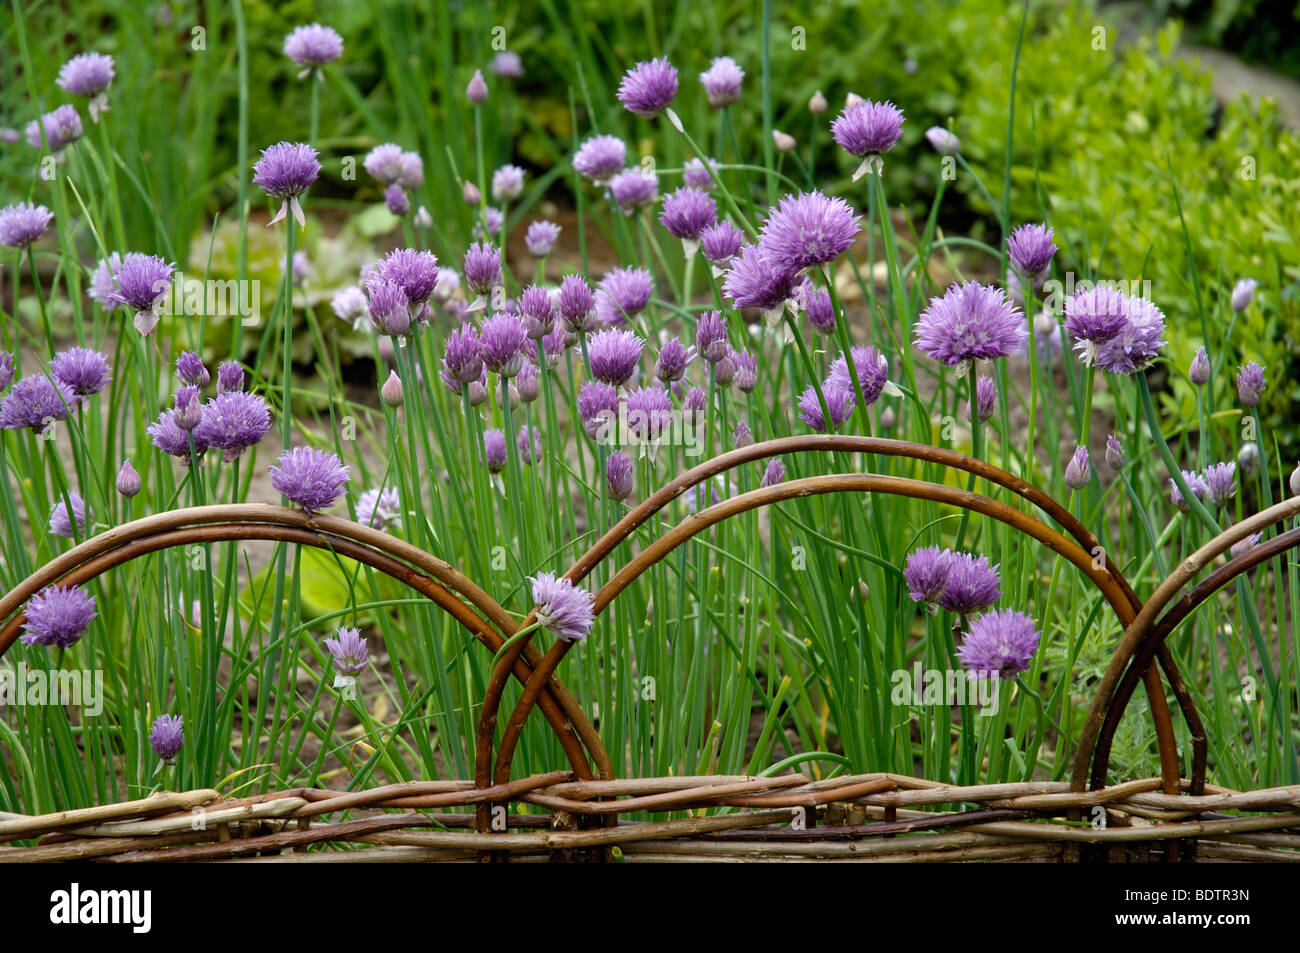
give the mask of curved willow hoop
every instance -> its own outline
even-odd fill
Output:
[[[1161,611],[1198,572],[1238,541],[1300,512],[1300,496],[1294,496],[1229,527],[1189,556],[1159,585],[1127,628],[1097,688],[1076,751],[1073,769],[1075,789],[1080,791],[1092,760],[1091,785],[1095,789],[1106,774],[1112,735],[1133,691],[1116,688],[1126,663],[1131,670],[1140,658],[1150,659],[1155,652],[1167,651],[1166,638],[1204,600],[1241,572],[1296,545],[1296,529],[1262,543],[1220,568],[1183,598],[1156,626],[1152,624]],[[1203,747],[1194,754],[1193,794],[1203,789],[1206,753]]]
[[[1059,503],[1033,485],[991,465],[947,449],[898,440],[848,435],[806,435],[766,441],[725,453],[684,472],[629,512],[582,556],[565,575],[576,583],[647,519],[697,483],[748,462],[792,453],[840,451],[907,457],[973,473],[1014,492],[1046,512],[1090,552],[1097,546],[1097,538]],[[476,782],[482,787],[491,782],[488,770],[502,692],[509,675],[512,655],[529,645],[533,634],[529,632],[502,655],[489,681],[481,711],[476,747]],[[1164,784],[1167,794],[1177,791],[1179,775],[1176,746],[1158,673],[1152,667],[1144,675],[1160,746]],[[1168,648],[1162,645],[1156,653],[1191,732],[1192,742],[1204,761],[1205,733],[1193,701]],[[1122,592],[1131,611],[1119,617],[1126,626],[1142,604],[1118,568],[1107,559],[1103,568]],[[559,656],[553,659],[548,651],[547,662],[556,666],[564,653],[553,647]],[[536,616],[530,614],[523,625],[531,624]]]
[[[331,550],[368,565],[418,590],[467,627],[489,650],[496,652],[518,628],[505,610],[475,584],[445,562],[397,538],[344,519],[323,516],[311,517],[291,509],[265,504],[232,504],[189,508],[151,516],[109,530],[82,543],[43,566],[0,599],[0,652],[1,658],[16,639],[25,617],[20,610],[35,592],[56,581],[78,585],[144,553],[195,542],[252,539],[293,542]],[[608,773],[609,760],[599,736],[578,703],[557,678],[547,684],[543,709],[577,774],[591,774],[583,744],[600,772]],[[535,647],[511,666],[511,673],[524,684],[542,657]],[[469,605],[451,593],[455,592],[466,598]]]
[[[790,481],[742,494],[695,514],[664,534],[624,567],[595,595],[594,610],[600,614],[631,582],[681,544],[708,527],[737,514],[794,497],[840,492],[878,492],[951,504],[995,518],[1040,541],[1075,565],[1097,586],[1123,624],[1128,624],[1136,615],[1124,591],[1109,572],[1095,567],[1092,555],[1060,533],[1015,508],[963,489],[898,477],[864,474],[837,474]],[[495,764],[494,777],[508,779],[511,758],[529,712],[549,676],[573,644],[557,640],[534,671],[504,729]],[[1161,739],[1162,764],[1172,765],[1175,790],[1177,783],[1177,754],[1170,729]],[[1163,689],[1157,677],[1157,697],[1163,702]]]

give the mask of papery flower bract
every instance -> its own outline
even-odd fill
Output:
[[[772,129],[772,136],[773,141],[776,151],[786,153],[793,152],[798,146],[797,140],[792,136],[777,129]]]
[[[657,197],[658,185],[658,178],[656,174],[633,168],[617,173],[608,180],[608,187],[615,202],[622,211],[629,214],[634,210],[652,204]]]
[[[94,52],[86,52],[74,56],[61,67],[56,82],[58,86],[70,94],[88,97],[93,97],[107,89],[115,77],[114,62],[111,56]]]
[[[603,277],[595,291],[595,312],[600,325],[617,327],[641,313],[649,303],[654,291],[654,282],[651,273],[645,269],[631,266],[612,270]]]
[[[39,645],[68,649],[82,638],[97,614],[95,597],[78,586],[62,586],[55,584],[41,590],[29,600],[25,608],[26,620],[21,639],[24,645]]]
[[[38,433],[54,422],[65,420],[77,400],[75,393],[63,382],[56,379],[52,381],[43,374],[36,374],[20,379],[0,403],[0,429],[17,430],[27,428]]]
[[[677,70],[664,57],[647,61],[639,62],[624,75],[616,96],[629,111],[643,118],[653,118],[670,105],[678,90]]]
[[[740,97],[740,87],[745,75],[744,71],[731,57],[723,56],[712,59],[709,70],[700,73],[699,78],[706,91],[709,105],[715,108],[723,107],[737,102]]]
[[[991,566],[986,556],[955,552],[952,557],[946,585],[937,600],[940,607],[960,615],[968,615],[992,605],[1000,596],[1000,578],[996,567]]]
[[[401,407],[404,402],[404,395],[402,383],[395,370],[391,369],[388,377],[380,388],[380,398],[386,406],[393,408]]]
[[[67,495],[67,499],[60,498],[54,506],[48,521],[48,530],[53,535],[69,539],[84,535],[91,514],[83,497],[76,490],[70,490]],[[71,506],[71,515],[69,511],[69,502]]]
[[[401,506],[398,491],[394,488],[379,489],[375,488],[363,492],[356,502],[356,521],[362,525],[371,527],[381,531],[398,522],[401,514]]]
[[[683,186],[664,197],[661,208],[659,222],[675,237],[686,240],[698,240],[704,229],[716,223],[717,219],[716,205],[713,199],[703,190],[689,186]]]
[[[101,392],[111,380],[111,370],[108,359],[104,354],[93,349],[81,347],[71,347],[53,356],[50,365],[50,369],[53,376],[71,389],[76,396],[83,399],[91,395]]]
[[[530,223],[525,233],[525,244],[530,254],[538,258],[544,258],[550,254],[561,231],[561,226],[548,220],[537,220]]]
[[[543,572],[528,578],[532,585],[532,592],[538,623],[555,637],[565,641],[581,641],[587,637],[594,625],[593,597],[586,589],[575,586],[567,578],[558,578],[551,572]]]
[[[940,297],[931,298],[929,305],[919,316],[914,333],[918,348],[934,359],[948,366],[961,365],[976,359],[993,359],[1014,353],[1024,344],[1028,337],[1023,314],[1007,297],[1002,289],[972,281],[951,287]]]
[[[503,274],[500,250],[488,243],[479,242],[471,245],[466,251],[463,271],[466,284],[470,291],[477,295],[488,295],[494,287],[504,284]]]
[[[1014,678],[1017,673],[1027,670],[1040,642],[1041,634],[1030,616],[1017,610],[1008,609],[989,612],[980,616],[973,621],[956,654],[964,666],[978,677],[989,677],[995,674],[1004,679]]]
[[[338,674],[344,676],[357,676],[365,670],[368,659],[368,651],[367,640],[360,637],[360,629],[339,626],[334,637],[324,639],[323,643],[330,655],[333,666]]]
[[[54,217],[52,212],[46,207],[27,202],[8,205],[0,210],[0,245],[19,248],[24,248],[38,240],[48,228]]]
[[[349,477],[349,468],[332,452],[310,447],[295,447],[283,452],[277,465],[270,468],[270,481],[273,488],[308,513],[314,514],[331,507],[342,494]]]
[[[621,449],[611,454],[606,462],[605,474],[607,491],[612,499],[623,501],[629,498],[635,490],[635,467],[631,458]]]
[[[1053,227],[1036,224],[1025,224],[1013,230],[1007,240],[1008,251],[1012,265],[1021,275],[1033,278],[1037,277],[1047,270],[1058,248],[1053,241]]]
[[[1259,403],[1265,389],[1264,366],[1252,360],[1240,367],[1236,379],[1239,400],[1246,406],[1254,406]]]
[[[220,393],[204,405],[199,424],[193,431],[195,438],[210,447],[224,451],[224,462],[233,462],[247,449],[259,443],[271,429],[270,411],[263,397],[239,390]]]
[[[860,229],[859,218],[843,199],[829,198],[819,191],[784,197],[763,225],[759,244],[764,256],[788,269],[801,270],[832,262],[852,246],[855,236]]]
[[[626,330],[612,328],[599,331],[592,335],[588,343],[588,352],[592,375],[597,379],[616,386],[626,384],[636,370],[645,344],[642,338]]]
[[[184,744],[183,717],[163,714],[153,722],[149,738],[150,746],[156,756],[166,763],[171,764],[178,755]]]
[[[874,347],[853,346],[850,351],[862,391],[862,398],[866,406],[873,404],[878,400],[883,391],[888,379],[888,362]],[[853,382],[848,364],[842,351],[840,356],[831,363],[827,380],[827,385],[835,384],[853,390]]]
[[[603,183],[624,169],[626,158],[626,145],[621,139],[607,135],[599,135],[585,140],[576,153],[572,163],[574,168],[582,175],[598,183]]]
[[[315,68],[339,58],[343,55],[343,39],[333,28],[316,23],[295,27],[284,39],[283,54],[304,69]]]
[[[75,107],[70,104],[65,104],[42,116],[39,121],[35,120],[29,122],[26,128],[26,137],[28,144],[37,149],[42,147],[42,131],[51,151],[57,153],[82,137],[83,129],[81,118]]]

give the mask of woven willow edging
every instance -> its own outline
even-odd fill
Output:
[[[1242,793],[1208,786],[1206,795],[1161,794],[1162,778],[1149,778],[1086,792],[1071,791],[1069,782],[1028,782],[959,787],[893,774],[864,774],[814,782],[802,774],[765,778],[722,776],[576,781],[571,771],[556,771],[482,789],[467,781],[406,782],[354,793],[302,788],[228,801],[211,790],[157,794],[144,800],[37,816],[0,814],[0,842],[40,838],[37,847],[0,847],[0,863],[97,859],[108,862],[243,860],[265,862],[468,860],[507,853],[512,859],[607,859],[613,847],[630,861],[855,859],[903,862],[1069,859],[1066,852],[1089,844],[1129,852],[1195,837],[1198,858],[1300,862],[1300,785]],[[535,813],[504,813],[506,831],[476,834],[474,813],[426,813],[430,810],[491,805],[502,811],[507,803],[544,809]],[[698,816],[651,822],[621,821],[620,814],[700,811]],[[1080,823],[1063,817],[1080,810],[1090,819]]]

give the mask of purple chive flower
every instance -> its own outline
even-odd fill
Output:
[[[499,473],[505,469],[507,464],[507,440],[503,431],[498,428],[492,428],[485,431],[483,437],[482,459],[490,472]]]
[[[1193,496],[1198,500],[1204,501],[1208,488],[1203,478],[1196,473],[1183,470],[1181,474]],[[1190,503],[1186,501],[1175,480],[1170,477],[1170,501],[1178,509],[1183,512],[1189,512],[1191,508]]]
[[[734,366],[735,371],[733,380],[739,390],[747,394],[752,392],[757,385],[757,360],[746,350],[736,351],[730,349],[728,358]]]
[[[540,340],[554,328],[554,311],[550,293],[546,288],[536,285],[530,285],[521,292],[517,304],[519,312],[528,323],[529,337],[534,340]]]
[[[987,608],[1000,598],[1000,581],[997,567],[991,566],[986,556],[957,552],[952,557],[947,582],[943,592],[937,600],[941,608],[959,615],[967,615]]]
[[[341,320],[350,323],[354,330],[360,330],[360,325],[368,316],[368,299],[359,286],[349,285],[337,291],[331,299],[331,308],[336,316]]]
[[[70,104],[65,104],[48,113],[44,114],[39,121],[35,120],[29,122],[26,128],[26,137],[28,144],[37,149],[42,147],[41,133],[42,129],[51,152],[57,153],[83,136],[83,128],[80,116],[75,107]]]
[[[1064,481],[1071,489],[1078,490],[1087,486],[1091,479],[1091,470],[1088,450],[1086,446],[1079,446],[1074,452],[1065,469]]]
[[[400,499],[396,488],[379,489],[375,488],[363,492],[356,502],[356,521],[361,524],[382,531],[391,525],[399,521],[401,513]]]
[[[617,388],[613,385],[596,380],[590,380],[583,384],[579,391],[576,401],[578,411],[585,431],[589,437],[600,442],[608,442],[610,430],[617,419],[619,408]]]
[[[471,245],[465,255],[463,272],[467,287],[476,295],[488,295],[494,287],[502,285],[504,281],[500,251],[492,245],[480,242]]]
[[[658,183],[657,175],[634,168],[617,173],[608,180],[608,187],[615,202],[625,214],[631,214],[634,210],[652,204],[657,197]]]
[[[928,306],[921,314],[916,324],[915,339],[917,347],[932,358],[946,365],[961,366],[974,359],[993,359],[1011,354],[1023,346],[1028,337],[1023,314],[1007,297],[1002,289],[972,281],[949,288],[942,297],[932,298]]]
[[[398,284],[410,305],[424,305],[433,294],[440,272],[435,255],[431,252],[412,249],[395,249],[376,264],[377,278]]]
[[[123,258],[117,252],[113,252],[106,258],[100,259],[91,276],[87,292],[88,296],[106,310],[112,310],[120,305],[114,300],[115,285],[114,276],[121,266]]]
[[[581,641],[587,637],[594,625],[594,598],[586,589],[575,586],[568,578],[558,578],[551,572],[543,572],[530,578],[538,623],[555,637],[565,641]]]
[[[1017,610],[1007,609],[993,611],[982,615],[973,621],[956,654],[967,670],[983,678],[998,676],[1004,679],[1014,678],[1018,672],[1027,670],[1040,642],[1041,634],[1030,616]]]
[[[401,156],[401,171],[395,184],[407,190],[414,190],[420,188],[424,182],[424,168],[423,161],[419,154],[411,151],[404,151]]]
[[[490,65],[491,70],[496,75],[503,78],[521,78],[525,73],[520,55],[516,51],[504,50],[497,53]]]
[[[488,97],[489,91],[481,70],[476,69],[466,88],[466,97],[471,104],[476,106],[485,102]]]
[[[525,244],[530,254],[538,258],[544,258],[550,254],[561,231],[561,226],[548,220],[538,220],[530,223],[525,233]]]
[[[719,268],[729,267],[743,245],[743,233],[729,221],[724,220],[703,230],[700,235],[701,247],[705,257],[709,262]]]
[[[576,153],[572,162],[573,166],[579,173],[597,183],[604,183],[624,169],[626,158],[626,144],[614,136],[600,135],[585,140]]]
[[[519,197],[523,193],[525,173],[523,169],[510,163],[495,170],[491,180],[491,193],[494,201],[501,202],[511,201]]]
[[[27,247],[39,239],[48,228],[53,219],[53,213],[43,206],[30,203],[18,203],[9,205],[0,210],[0,245],[19,248]]]
[[[115,77],[113,57],[104,54],[89,52],[76,55],[61,67],[56,83],[60,88],[73,95],[92,97],[106,90]]]
[[[950,550],[935,546],[921,548],[908,555],[903,574],[911,598],[917,602],[924,602],[935,608],[946,587],[956,553]]]
[[[81,347],[71,347],[55,355],[50,364],[50,369],[53,376],[71,389],[76,396],[83,399],[104,390],[111,379],[111,370],[107,356],[95,350]]]
[[[398,217],[408,214],[410,210],[410,203],[408,194],[401,186],[394,184],[386,188],[384,192],[385,204],[391,214]]]
[[[925,133],[925,137],[934,150],[944,156],[956,156],[960,151],[960,140],[950,131],[944,127],[938,126],[931,126]]]
[[[1241,313],[1250,303],[1258,284],[1255,279],[1245,278],[1237,282],[1232,292],[1230,302],[1234,312]]]
[[[360,637],[360,629],[340,626],[333,637],[322,640],[330,656],[337,675],[351,679],[365,671],[368,659],[368,651],[367,640]]]
[[[571,337],[568,331],[562,326],[557,325],[541,339],[542,352],[548,367],[556,367],[566,351],[575,341]]]
[[[504,214],[500,209],[493,206],[488,206],[483,209],[482,219],[475,222],[473,235],[476,239],[481,240],[499,235],[504,224]]]
[[[1189,368],[1189,379],[1197,386],[1202,386],[1209,381],[1211,374],[1211,368],[1206,349],[1202,347],[1197,351]]]
[[[732,445],[736,448],[740,448],[751,446],[754,442],[753,434],[746,422],[742,420],[738,422],[733,431],[732,438]]]
[[[712,59],[709,70],[699,73],[699,78],[705,89],[710,107],[717,108],[725,107],[737,102],[740,97],[740,87],[745,75],[744,71],[731,57],[723,56]]]
[[[688,186],[683,186],[663,198],[659,220],[664,227],[677,238],[685,240],[698,240],[703,230],[718,222],[715,201],[703,190]]]
[[[515,377],[513,383],[518,390],[520,400],[527,404],[536,400],[540,395],[539,366],[530,360],[524,362],[519,372]],[[529,342],[530,346],[536,347]]]
[[[862,397],[867,407],[873,404],[880,398],[888,379],[888,362],[874,347],[853,346],[850,351],[862,391]],[[826,385],[838,385],[853,391],[853,383],[849,367],[842,351],[840,355],[831,365]]]
[[[97,614],[95,598],[79,586],[62,587],[56,584],[42,589],[28,602],[25,610],[27,618],[21,639],[24,645],[38,645],[68,648],[76,644],[84,635]]]
[[[159,321],[158,310],[171,287],[174,265],[159,257],[133,252],[124,256],[119,267],[113,277],[116,287],[109,299],[114,307],[122,306],[135,311],[134,325],[141,334],[148,335]]]
[[[631,458],[621,450],[613,452],[606,462],[606,487],[611,498],[618,501],[624,501],[633,495],[635,484],[635,467]]]
[[[645,269],[634,267],[626,267],[613,270],[606,274],[597,287],[595,298],[596,317],[601,325],[619,327],[639,314],[647,307],[654,291],[654,282],[651,273]]]
[[[488,378],[487,368],[483,366],[479,379],[470,383],[467,387],[468,398],[471,406],[479,406],[487,400],[488,396],[487,388]]]
[[[709,158],[706,163],[698,157],[694,157],[683,163],[683,184],[706,191],[710,191],[714,188],[716,183],[710,170],[716,170],[719,164],[716,159]]]
[[[689,425],[698,427],[704,421],[707,397],[701,387],[692,387],[687,393],[682,402],[682,411],[684,422]]]
[[[464,324],[452,331],[448,336],[445,348],[441,375],[448,388],[459,393],[463,387],[477,381],[484,369],[480,342],[478,332],[472,324]]]
[[[221,393],[207,402],[203,409],[198,426],[194,430],[194,436],[208,447],[224,450],[224,462],[233,462],[247,449],[259,443],[271,429],[270,412],[263,397],[238,390]]]
[[[526,465],[531,465],[539,462],[543,454],[541,433],[539,429],[526,425],[521,427],[517,435],[516,443],[522,462]]]
[[[683,346],[677,337],[673,336],[667,340],[660,349],[656,363],[656,375],[662,383],[669,384],[681,380],[694,355]]]
[[[198,353],[186,351],[178,357],[175,364],[176,374],[182,384],[196,386],[201,388],[207,386],[210,381],[210,374]]]
[[[1239,399],[1243,405],[1250,407],[1259,403],[1265,389],[1264,366],[1252,360],[1240,367],[1236,379]]]
[[[1140,297],[1126,297],[1127,319],[1117,332],[1095,346],[1094,364],[1102,371],[1119,374],[1131,374],[1149,365],[1159,353],[1165,342],[1162,337],[1165,325],[1163,313],[1152,303]]]
[[[489,370],[507,378],[515,376],[523,365],[523,346],[528,337],[528,327],[524,319],[511,312],[500,312],[486,319],[483,323],[480,334],[480,344],[483,361]]]
[[[169,764],[173,762],[184,745],[183,716],[160,715],[153,724],[149,739],[151,748],[157,757]]]
[[[992,416],[996,409],[998,396],[997,386],[992,377],[981,376],[976,379],[976,408],[980,422],[986,421]],[[971,420],[970,405],[968,400],[966,408],[966,419]]]
[[[718,310],[704,311],[697,317],[696,336],[697,352],[711,364],[716,364],[727,356],[729,344],[725,320]]]
[[[76,490],[70,490],[66,500],[60,499],[53,508],[48,523],[49,532],[54,535],[69,539],[84,535],[87,525],[87,520],[92,516],[83,497]],[[71,505],[71,515],[69,511],[69,501]]]
[[[399,283],[375,276],[368,284],[368,309],[373,327],[378,333],[393,336],[404,335],[411,327],[411,319],[408,298]]]
[[[316,22],[293,29],[284,39],[283,54],[304,70],[316,68],[340,58],[343,53],[343,42],[341,37],[334,29]]]
[[[829,198],[819,191],[783,197],[775,211],[770,214],[762,227],[760,246],[766,257],[790,269],[801,270],[831,262],[851,247],[859,228],[859,218],[841,198]]]
[[[566,328],[573,332],[589,332],[599,326],[595,309],[596,301],[594,293],[583,276],[576,274],[568,274],[562,279],[555,304]]]
[[[725,277],[723,289],[725,296],[731,300],[736,308],[755,308],[765,312],[772,312],[781,308],[794,292],[796,271],[775,262],[762,252],[759,245],[746,245],[732,262],[732,266]]]
[[[313,515],[334,505],[349,479],[349,470],[334,453],[310,447],[296,447],[281,453],[278,466],[270,467],[270,480],[272,487],[309,514]]]
[[[1087,342],[1094,346],[1085,353],[1095,353],[1096,346],[1108,339],[1119,331],[1127,320],[1128,308],[1127,296],[1109,285],[1098,285],[1077,291],[1065,302],[1065,328],[1076,342]],[[1089,358],[1084,363],[1092,363]]]
[[[1007,239],[1007,245],[1012,266],[1023,276],[1035,279],[1047,270],[1057,249],[1053,241],[1053,227],[1035,224],[1027,224],[1015,228]]]
[[[1108,466],[1114,470],[1118,470],[1123,467],[1125,460],[1124,448],[1114,433],[1107,436],[1107,443],[1105,453],[1105,459]]]
[[[0,429],[17,430],[27,428],[37,433],[44,431],[50,424],[66,419],[70,410],[77,402],[76,394],[65,384],[57,379],[52,381],[41,373],[20,379],[0,403]]]
[[[837,429],[848,419],[856,404],[856,398],[851,388],[834,381],[827,381],[823,387],[823,394],[830,416],[829,429]],[[811,384],[801,395],[798,402],[798,415],[810,427],[819,432],[824,432],[829,428],[815,389]]]
[[[1222,462],[1208,466],[1202,473],[1205,489],[1204,502],[1209,506],[1225,507],[1236,493],[1237,487],[1235,479],[1236,469],[1236,462]]]
[[[201,407],[198,388],[191,386],[183,386],[177,390],[174,400],[175,413],[172,419],[180,429],[187,431],[193,431],[201,421]]]
[[[317,150],[308,144],[282,141],[264,149],[260,158],[254,165],[253,183],[270,196],[286,200],[268,224],[273,225],[285,217],[286,213],[291,213],[300,227],[305,227],[305,218],[298,198],[316,181],[321,169]]]
[[[142,481],[140,476],[127,458],[123,463],[116,478],[115,487],[119,494],[129,499],[137,495],[142,487]]]
[[[598,380],[618,386],[626,384],[636,371],[645,343],[643,339],[629,331],[618,329],[606,329],[597,332],[591,336],[588,346],[592,374]]]
[[[774,459],[769,462],[759,483],[759,488],[766,488],[784,482],[786,474],[786,469],[779,459]]]
[[[669,106],[678,91],[677,71],[664,57],[648,61],[639,62],[625,74],[616,96],[629,111],[642,118],[651,119]]]
[[[804,283],[801,287],[801,296],[803,307],[811,325],[820,333],[828,335],[834,332],[836,325],[836,318],[832,302],[828,291],[824,288],[815,287],[805,279]]]
[[[396,184],[402,173],[402,162],[403,150],[395,143],[385,143],[375,147],[368,153],[363,161],[363,166],[369,174],[384,185]]]
[[[242,390],[244,383],[244,372],[242,367],[238,362],[228,361],[220,364],[218,368],[217,381],[217,391],[219,395],[223,393]]]
[[[8,388],[13,381],[15,370],[13,360],[13,355],[8,352],[0,351],[0,393]]]
[[[632,391],[627,395],[626,416],[629,433],[634,441],[645,443],[656,441],[671,424],[673,413],[671,399],[667,391],[651,386]]]
[[[905,114],[891,102],[880,103],[866,100],[847,106],[831,125],[832,135],[837,144],[852,156],[863,158],[863,163],[855,173],[854,178],[859,178],[869,170],[879,166],[879,156],[892,148],[901,136]]]
[[[184,465],[189,465],[191,454],[191,438],[194,443],[193,451],[196,456],[202,457],[208,448],[205,442],[193,435],[193,431],[181,427],[177,419],[178,411],[174,408],[162,412],[158,420],[146,428],[154,446],[166,454],[179,458]]]

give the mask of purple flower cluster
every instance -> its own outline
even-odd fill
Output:
[[[53,219],[53,213],[45,207],[31,203],[18,203],[9,205],[0,210],[0,245],[19,248],[27,247],[36,241],[45,233]]]
[[[996,567],[991,566],[986,557],[935,547],[926,547],[909,554],[904,571],[904,577],[911,599],[964,616],[988,608],[1000,597],[1000,579]]]
[[[38,645],[68,648],[74,645],[82,638],[97,614],[95,598],[79,586],[64,587],[57,584],[44,588],[31,598],[26,607],[26,620],[21,641],[26,645]]]
[[[568,578],[557,578],[552,572],[542,572],[530,579],[538,624],[557,638],[566,641],[582,641],[587,637],[594,625],[594,598],[586,589],[576,586]]]
[[[942,364],[963,368],[976,359],[990,360],[1009,355],[1020,349],[1028,339],[1023,313],[1013,304],[1002,289],[972,281],[950,287],[942,296],[933,298],[919,317],[914,330],[915,342],[919,349]]]
[[[1041,634],[1032,618],[1019,610],[1007,609],[984,613],[974,620],[956,654],[966,668],[980,677],[998,676],[1004,679],[1014,678],[1018,672],[1027,670],[1041,639]]]
[[[343,41],[339,34],[332,28],[317,23],[296,27],[285,37],[283,45],[283,54],[305,71],[316,68],[340,58],[343,53]]]
[[[647,307],[654,292],[654,282],[651,273],[645,269],[631,266],[612,270],[600,281],[595,293],[595,310],[597,319],[602,326],[611,327],[621,326],[638,315]]]
[[[1163,348],[1164,316],[1155,305],[1143,298],[1130,295],[1104,284],[1078,291],[1065,302],[1065,329],[1076,341],[1075,348],[1081,352],[1081,359],[1085,366],[1095,366],[1106,372],[1121,374],[1132,374],[1150,364]]]
[[[625,74],[616,96],[630,112],[643,118],[653,118],[669,106],[678,91],[678,72],[664,57],[648,61],[639,62]]]
[[[315,514],[331,507],[342,494],[349,477],[349,468],[332,452],[309,447],[295,447],[282,453],[277,466],[270,467],[270,480],[272,487],[309,514]]]

